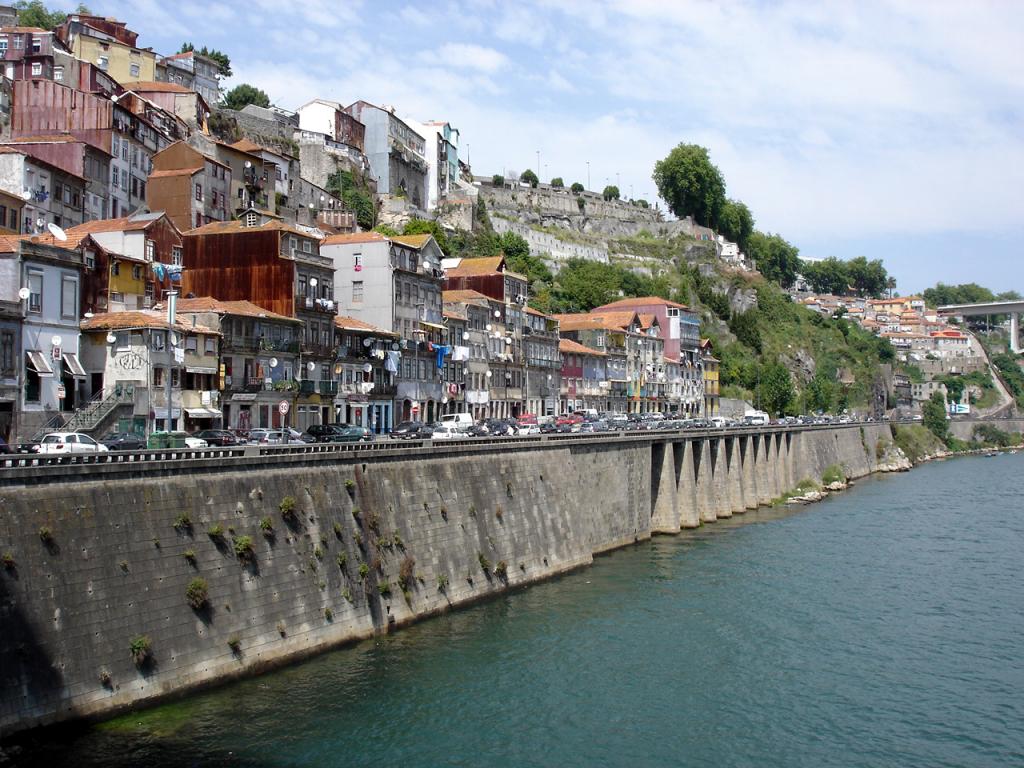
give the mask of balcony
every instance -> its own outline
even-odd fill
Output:
[[[339,382],[328,380],[320,380],[318,383],[318,389],[321,395],[334,396],[338,394],[339,388]]]
[[[297,294],[295,298],[295,305],[297,310],[303,310],[313,312],[319,312],[332,315],[337,314],[337,303],[330,299],[325,299],[315,298],[301,294]]]
[[[307,355],[313,357],[334,360],[337,355],[337,350],[333,345],[310,342],[303,341],[301,345],[301,351],[303,355]]]

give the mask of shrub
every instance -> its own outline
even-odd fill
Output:
[[[266,535],[273,534],[274,530],[272,521],[270,517],[263,517],[260,521],[259,526],[262,532]]]
[[[350,479],[346,479],[344,482],[344,486],[346,490],[351,494],[355,488],[355,484],[354,480]]]
[[[491,563],[485,556],[482,552],[478,552],[478,561],[480,566],[482,570],[487,571],[491,570]]]
[[[343,530],[341,524],[336,521],[333,525],[333,530],[335,535],[337,539],[341,540],[343,536]]]
[[[326,621],[331,622],[333,621],[333,610],[329,607],[324,608],[324,616]]]
[[[196,558],[194,550],[189,549],[183,552],[183,557],[189,564],[194,566],[196,563]]]
[[[40,539],[43,543],[48,545],[53,543],[54,538],[52,530],[47,526],[43,526],[39,528],[38,533]]]
[[[207,533],[210,538],[216,541],[222,540],[224,536],[224,529],[222,525],[218,523],[211,526],[207,529]]]
[[[192,522],[188,514],[184,513],[177,516],[173,524],[173,527],[180,532],[191,532],[192,528]]]
[[[204,578],[196,577],[191,580],[188,585],[186,591],[186,599],[190,606],[195,609],[200,609],[208,603],[208,583]]]
[[[499,174],[492,175],[492,182],[493,186],[499,187],[504,186],[505,180],[503,176]]]
[[[285,496],[279,504],[279,510],[283,518],[288,521],[294,521],[296,518],[296,500],[291,496]]]
[[[494,568],[494,572],[497,576],[503,580],[507,578],[507,573],[508,569],[506,561],[502,560],[496,564]]]
[[[449,583],[448,577],[444,574],[439,574],[437,577],[437,582],[438,590],[442,592],[446,590]]]
[[[354,535],[354,540],[359,548],[362,549],[363,547],[363,538],[361,533],[357,532]]]
[[[137,667],[141,667],[147,663],[152,657],[152,646],[150,638],[144,635],[137,635],[130,640],[130,655]]]
[[[376,511],[372,511],[367,514],[367,524],[371,531],[379,534],[380,516]]]
[[[503,509],[501,505],[497,505],[495,512],[495,517],[499,522],[503,520]]]
[[[314,548],[313,554],[317,560],[323,560],[323,551],[319,545]]]
[[[381,596],[390,596],[392,591],[391,586],[389,582],[379,582],[378,585],[378,591]]]
[[[235,554],[241,560],[246,561],[252,558],[254,554],[253,544],[250,536],[244,535],[236,537],[233,541]]]
[[[127,560],[122,560],[119,562],[119,566],[124,573],[127,573],[129,570],[129,564]]]
[[[353,601],[352,595],[349,588],[346,587],[341,590],[342,597],[351,604]]]
[[[353,518],[357,521],[359,521],[361,516],[361,512],[359,507],[353,507],[351,511]]]
[[[361,561],[358,567],[358,573],[361,580],[365,580],[369,573],[370,569],[367,563]]]
[[[101,669],[98,676],[100,684],[105,688],[110,688],[112,679],[110,673],[106,669]]]
[[[402,539],[396,531],[393,535],[392,540],[394,546],[401,550],[404,550],[404,543]]]
[[[578,182],[576,182],[571,185],[571,191],[574,195],[578,195],[584,191],[584,185]]]
[[[347,554],[343,552],[336,556],[336,561],[340,569],[345,569],[347,562]]]
[[[828,467],[823,474],[822,478],[822,482],[825,486],[835,482],[844,483],[846,480],[846,476],[844,470],[840,465],[835,464]]]
[[[399,585],[403,591],[407,590],[413,580],[415,559],[410,556],[406,555],[401,562],[399,570],[398,581]]]
[[[10,571],[15,569],[16,565],[14,557],[12,553],[8,551],[3,553],[0,557],[0,561],[5,569]]]
[[[240,639],[237,635],[233,635],[227,640],[227,644],[231,650],[233,654],[238,655],[240,651],[241,645]]]

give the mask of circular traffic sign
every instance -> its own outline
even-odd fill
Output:
[[[281,415],[285,415],[289,412],[290,406],[288,402],[283,400],[278,403],[278,410]]]

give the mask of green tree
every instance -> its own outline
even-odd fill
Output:
[[[632,202],[639,207],[646,209],[649,209],[650,206],[647,200],[643,199],[638,199]]]
[[[558,274],[556,297],[558,304],[564,311],[575,312],[584,312],[618,299],[621,282],[621,276],[614,265],[588,260],[574,258],[567,261]]]
[[[13,8],[17,11],[18,25],[25,27],[35,27],[47,30],[52,30],[64,22],[67,16],[66,11],[58,10],[49,11],[41,0],[19,0],[13,4]],[[88,15],[92,13],[85,4],[78,4],[76,13]]]
[[[787,368],[776,360],[766,364],[761,367],[757,392],[759,405],[768,413],[776,416],[781,415],[790,409],[795,396],[795,392],[790,374]]]
[[[499,187],[503,187],[505,183],[504,176],[498,174],[492,175],[492,182],[493,186]]]
[[[851,284],[858,296],[880,297],[885,291],[888,283],[888,275],[880,259],[869,261],[862,255],[847,262],[847,268]]]
[[[799,252],[797,248],[789,243],[778,234],[766,234],[756,231],[749,237],[748,248],[748,255],[753,258],[758,269],[765,278],[775,282],[785,288],[792,286],[800,264],[798,256]]]
[[[930,398],[924,405],[922,409],[922,424],[937,437],[945,443],[948,439],[948,426],[946,412],[945,401],[941,392],[936,391],[931,394]]]
[[[377,205],[375,197],[362,179],[355,177],[351,171],[338,171],[329,176],[326,188],[331,194],[342,200],[346,208],[354,212],[359,226],[365,230],[372,229],[376,224]]]
[[[198,54],[209,58],[215,61],[218,65],[220,75],[225,78],[230,78],[233,74],[230,59],[228,55],[216,49],[210,49],[204,46],[197,51],[191,42],[182,43],[179,53],[194,52]]]
[[[746,253],[748,240],[754,231],[754,219],[749,209],[744,203],[729,199],[724,204],[719,220],[719,228],[722,234],[729,240],[738,244],[742,252]]]
[[[927,305],[933,307],[956,304],[985,303],[995,301],[995,295],[991,290],[975,283],[948,285],[940,282],[933,288],[926,289],[923,293],[923,297]]]
[[[809,411],[816,412],[827,412],[832,410],[836,395],[836,383],[834,377],[827,374],[820,366],[807,386],[806,395],[806,404]]]
[[[744,312],[733,313],[728,324],[730,329],[740,343],[760,354],[762,347],[762,340],[758,323],[758,313],[756,309],[750,309]]]
[[[270,100],[267,94],[263,91],[251,85],[242,83],[226,93],[223,99],[223,106],[228,109],[237,110],[241,110],[246,106],[252,104],[265,108],[270,106]]]
[[[441,225],[437,221],[412,218],[406,224],[403,229],[403,235],[407,235],[428,234],[432,235],[444,254],[448,254],[450,250],[447,234]]]
[[[380,224],[374,227],[373,226],[373,231],[383,235],[386,237],[390,237],[399,236],[401,233],[397,230],[389,225],[385,224]]]
[[[519,175],[519,180],[524,183],[528,183],[531,187],[536,188],[539,183],[539,179],[536,174],[532,170],[528,169]]]
[[[559,189],[563,188],[564,184],[562,177],[556,177],[551,180],[551,184],[550,184],[552,188]]]
[[[501,250],[507,258],[519,259],[530,255],[530,250],[528,242],[521,236],[511,231],[502,234],[499,238],[499,245]]]
[[[670,210],[678,217],[692,216],[697,223],[711,228],[717,225],[725,203],[725,182],[718,168],[710,161],[707,149],[698,145],[681,143],[670,152],[668,156],[655,164],[653,176],[661,198],[665,200]]]
[[[602,195],[605,201],[607,201],[620,199],[620,192],[618,187],[614,185],[609,185],[604,188]]]
[[[576,182],[571,185],[571,190],[572,194],[577,195],[581,194],[584,190],[584,186],[578,182]]]
[[[829,257],[821,261],[815,262],[801,262],[799,270],[815,292],[842,296],[847,294],[850,278],[846,263],[834,257]]]

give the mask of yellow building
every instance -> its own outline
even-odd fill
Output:
[[[0,233],[7,234],[17,234],[20,232],[21,214],[24,204],[24,200],[20,197],[1,190],[0,191]]]
[[[701,360],[703,364],[704,392],[704,417],[709,418],[720,414],[720,361],[712,355],[712,345],[710,339],[701,339],[700,344]]]
[[[137,33],[128,29],[125,23],[109,18],[86,14],[71,14],[56,30],[58,36],[77,58],[93,63],[120,83],[156,80],[156,55],[152,49],[137,47]]]

